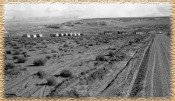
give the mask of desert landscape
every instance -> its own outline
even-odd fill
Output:
[[[133,18],[127,17],[125,18],[101,18],[83,19],[54,24],[47,23],[37,24],[28,24],[16,22],[7,22],[5,25],[6,32],[4,37],[5,41],[4,45],[5,49],[4,57],[5,61],[4,68],[5,89],[4,93],[6,97],[68,97],[117,97],[115,96],[124,97],[170,97],[170,17],[147,17]],[[35,35],[42,34],[42,36],[30,37],[35,34]]]

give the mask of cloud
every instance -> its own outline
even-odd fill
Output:
[[[92,4],[63,4],[58,3],[54,4],[5,4],[5,17],[14,17],[12,16],[19,17],[76,17],[74,16],[81,18],[90,18],[109,17],[135,17],[154,16],[170,16],[170,5],[169,3],[149,4],[138,4],[140,3],[133,4],[129,3],[119,4],[100,4],[96,3]]]

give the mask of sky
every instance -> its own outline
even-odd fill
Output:
[[[94,3],[88,4],[65,4],[58,3],[54,4],[5,4],[4,8],[5,10],[5,18],[11,18],[15,17],[19,18],[38,17],[59,17],[70,18],[74,17],[79,18],[98,18],[117,17],[146,17],[165,16],[170,16],[171,12],[170,14],[171,4],[169,3],[161,3],[147,4],[143,4],[135,3],[137,4],[127,3],[121,4],[117,3],[107,4]]]

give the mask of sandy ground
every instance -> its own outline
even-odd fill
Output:
[[[104,36],[105,39],[107,39],[108,43],[104,43],[86,36],[79,37],[79,43],[77,38],[73,38],[67,37],[61,39],[57,38],[53,38],[33,39],[32,43],[25,45],[24,44],[27,39],[22,40],[17,38],[18,39],[8,40],[6,50],[11,50],[12,52],[11,54],[6,55],[7,62],[12,62],[15,64],[15,68],[6,70],[6,75],[5,92],[6,96],[25,96],[27,97],[32,96],[36,97],[51,96],[57,96],[61,97],[66,96],[74,97],[89,96],[127,96],[132,95],[133,90],[136,85],[135,82],[138,78],[138,74],[143,66],[143,62],[146,58],[149,50],[154,51],[149,47],[153,47],[155,43],[160,43],[151,41],[154,39],[154,35],[131,35],[127,36],[118,38],[114,36]],[[27,52],[28,56],[26,62],[22,63],[16,63],[14,58],[12,57],[16,56],[20,56],[23,51]],[[9,46],[16,42],[20,43],[17,45],[24,45],[19,47],[20,51],[21,50],[19,55],[13,55],[13,50],[13,48]],[[46,60],[45,65],[41,66],[37,66],[33,65],[33,61],[38,58]],[[66,77],[60,76],[63,70],[69,70],[72,76]],[[140,38],[140,41],[133,41],[139,38]],[[82,40],[86,40],[86,45]],[[163,41],[166,40],[161,37]],[[94,43],[99,42],[98,45]],[[16,73],[13,71],[19,71]],[[156,34],[155,41],[157,38]],[[41,74],[36,74],[39,72]],[[152,54],[152,52],[149,53]]]
[[[103,96],[107,97],[114,96],[127,96],[125,97],[134,96],[170,96],[169,77],[170,67],[169,65],[170,57],[168,52],[170,51],[169,26],[170,22],[169,17],[155,18],[119,18],[85,19],[57,24],[36,25],[32,26],[32,23],[30,26],[26,23],[16,25],[15,22],[5,23],[8,25],[6,29],[8,33],[12,37],[5,37],[5,65],[4,69],[5,77],[5,96],[34,97],[48,97],[52,96],[63,97],[76,97]],[[71,36],[53,37],[49,36],[50,34],[67,33],[71,33],[81,33],[83,36]],[[43,37],[32,38],[28,38],[17,36],[15,35],[32,34],[37,34],[39,33],[43,34]],[[107,31],[112,31],[112,34],[104,33]],[[134,32],[138,32],[141,31],[140,35]],[[122,34],[117,32],[124,32]]]

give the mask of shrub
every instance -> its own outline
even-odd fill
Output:
[[[132,45],[133,42],[131,41],[129,41],[128,45]]]
[[[93,46],[93,44],[89,44],[89,46]]]
[[[137,43],[138,43],[142,40],[140,38],[136,38],[135,41]]]
[[[26,71],[28,69],[26,68],[21,68],[21,71]]]
[[[13,56],[13,60],[17,59],[18,56]]]
[[[53,54],[53,57],[57,57],[57,54]]]
[[[169,32],[165,35],[170,36],[171,36],[171,33]]]
[[[120,54],[115,56],[115,61],[123,61],[126,56],[126,54],[122,53]]]
[[[17,63],[22,63],[26,62],[27,59],[23,56],[17,56],[16,60],[17,58]]]
[[[62,71],[61,72],[59,76],[66,78],[71,77],[74,75],[68,70],[64,70]]]
[[[45,60],[40,58],[41,59],[36,59],[33,61],[33,65],[36,66],[44,66],[46,61]]]
[[[28,56],[27,52],[22,52],[22,53],[24,57],[28,57],[29,55]]]
[[[106,61],[105,57],[102,55],[98,55],[95,60],[98,61]]]
[[[51,77],[46,79],[47,81],[47,83],[45,83],[49,86],[53,86],[57,84],[57,82],[55,78],[54,77]]]
[[[109,51],[108,56],[113,57],[115,54],[113,51]]]
[[[14,51],[13,55],[19,55],[20,53],[20,51]]]
[[[38,72],[33,75],[35,75],[39,77],[41,79],[42,79],[47,76],[47,73],[45,71],[39,70]]]
[[[5,70],[11,69],[15,68],[15,65],[12,63],[6,63],[5,66]]]
[[[7,70],[6,69],[5,74],[11,75],[15,76],[13,75],[19,75],[21,73],[19,68],[15,68],[11,69]]]
[[[66,92],[66,96],[73,97],[77,98],[80,97],[80,94],[74,89],[71,90]]]
[[[50,59],[52,57],[49,55],[45,57],[48,59]]]
[[[69,45],[68,44],[64,44],[63,47],[69,47]]]
[[[51,50],[51,53],[56,53],[56,51],[55,50]]]
[[[11,54],[11,52],[12,51],[8,50],[7,49],[6,54]]]

